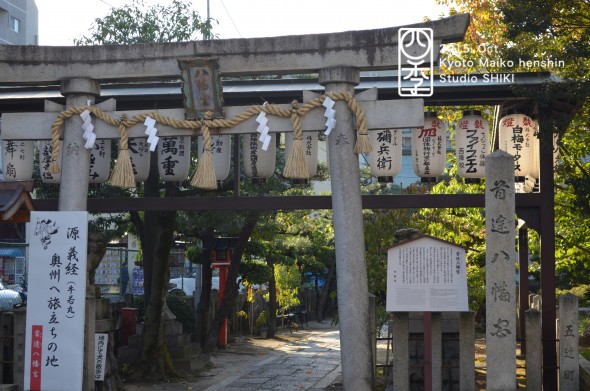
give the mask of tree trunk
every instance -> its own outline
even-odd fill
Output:
[[[325,283],[321,290],[320,299],[316,307],[316,315],[318,322],[322,322],[324,317],[325,309],[326,305],[327,305],[330,287],[335,274],[336,263],[333,259],[330,263],[329,269],[327,274]]]
[[[210,306],[211,300],[212,278],[211,258],[209,254],[204,254],[204,259],[202,264],[201,279],[202,285],[199,303],[197,309],[197,339],[202,347],[204,345],[210,328],[209,317]]]
[[[219,332],[224,321],[232,311],[233,305],[237,291],[237,284],[238,270],[242,255],[245,249],[251,234],[259,220],[260,212],[253,212],[247,214],[245,221],[237,240],[236,248],[232,255],[225,287],[224,296],[215,315],[203,349],[206,352],[211,352],[215,350],[216,345]]]
[[[146,298],[141,363],[143,374],[146,379],[158,379],[166,377],[165,368],[165,361],[163,351],[163,322],[162,313],[168,289],[169,273],[169,256],[171,247],[173,243],[173,236],[176,211],[158,212],[157,226],[150,228],[155,230],[157,234],[152,262],[152,269],[149,294]]]
[[[276,333],[276,282],[274,273],[275,269],[275,265],[272,256],[267,256],[266,261],[271,270],[271,274],[269,282],[269,296],[268,309],[269,313],[268,322],[268,327],[266,335],[267,338],[274,338]]]
[[[143,258],[144,278],[144,299],[145,313],[144,322],[139,376],[147,380],[153,380],[166,378],[165,363],[163,347],[163,322],[162,313],[168,289],[169,273],[168,257],[174,240],[173,236],[177,211],[145,211],[143,220],[133,219],[140,238]],[[160,197],[160,191],[156,157],[153,153],[150,168],[150,175],[144,183],[144,197]],[[174,186],[166,186],[165,196],[178,196],[178,189]]]

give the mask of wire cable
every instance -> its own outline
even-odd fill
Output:
[[[236,25],[232,17],[224,3],[223,0],[220,0],[221,3],[231,22],[238,34],[240,38],[244,38],[243,37]]]

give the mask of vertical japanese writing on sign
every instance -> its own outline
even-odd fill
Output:
[[[466,311],[468,307],[465,262],[465,249],[443,241],[428,237],[422,237],[413,241],[398,245],[388,250],[387,281],[387,298],[386,307],[387,311]]]
[[[105,369],[107,352],[108,340],[108,334],[101,333],[97,333],[95,336],[95,381],[104,381]]]
[[[88,216],[87,212],[31,212],[30,254],[32,262],[29,273],[29,290],[28,294],[25,363],[25,388],[32,390],[55,390],[66,391],[80,390],[82,385],[82,364],[83,360],[86,274],[87,234]]]

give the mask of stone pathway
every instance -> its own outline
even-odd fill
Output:
[[[311,391],[332,390],[331,386],[341,373],[339,329],[328,320],[322,323],[310,322],[306,328],[291,332],[287,329],[280,329],[276,339],[268,339],[253,337],[239,337],[225,349],[219,350],[211,355],[211,368],[201,373],[193,374],[188,378],[173,382],[153,384],[147,383],[129,383],[124,385],[125,391],[142,391],[146,390],[161,391],[256,391],[260,390],[297,391],[307,390]]]
[[[335,330],[320,332],[310,332],[308,337],[302,340],[286,344],[282,349],[283,353],[260,362],[234,377],[229,378],[214,386],[208,388],[203,391],[247,391],[270,390],[292,391],[309,390],[325,390],[340,373],[339,331]]]

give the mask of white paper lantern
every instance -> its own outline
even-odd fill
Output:
[[[317,171],[318,159],[318,132],[313,131],[311,132],[303,132],[303,145],[306,163],[308,171],[308,178],[311,178],[316,175]],[[285,161],[290,155],[293,144],[293,133],[288,133],[285,137]],[[297,180],[293,182],[298,182]]]
[[[262,149],[263,143],[259,141],[259,134],[257,133],[243,135],[242,138],[243,164],[245,175],[256,182],[265,182],[267,178],[271,177],[274,173],[276,165],[276,134],[272,133],[268,134],[271,138],[266,151]]]
[[[110,175],[111,155],[111,139],[98,139],[95,143],[93,149],[91,150],[89,170],[89,183],[103,183],[107,181]]]
[[[161,137],[158,144],[158,168],[160,177],[165,181],[170,182],[179,182],[188,178],[190,166],[190,136],[175,136],[173,137]]]
[[[500,120],[499,133],[499,148],[514,156],[515,162],[515,177],[518,181],[522,181],[529,173],[532,167],[533,157],[534,133],[534,124],[531,118],[523,114],[511,114],[504,117]]]
[[[459,176],[468,179],[483,178],[485,175],[485,158],[489,151],[489,123],[481,116],[481,112],[476,110],[463,111],[463,117],[458,123],[456,129],[456,156]]]
[[[540,149],[539,130],[539,126],[537,121],[533,119],[533,154],[531,168],[529,172],[528,176],[536,180],[540,180]],[[557,171],[559,160],[560,155],[559,146],[559,135],[555,133],[553,135],[553,161],[554,175]]]
[[[232,150],[231,145],[231,135],[211,135],[212,153],[214,165],[215,175],[218,182],[225,180],[228,177],[230,170]],[[204,140],[202,136],[199,136],[198,141],[199,148],[198,151],[198,159],[202,156],[203,152]]]
[[[41,178],[43,183],[50,184],[59,184],[61,179],[61,173],[50,173],[49,170],[52,160],[53,147],[52,146],[51,140],[41,140],[39,144],[39,151],[40,173]],[[58,163],[59,163],[61,167],[62,158],[63,146],[63,141],[59,141]]]
[[[444,122],[436,117],[436,113],[426,111],[423,128],[412,128],[411,146],[413,165],[415,174],[428,182],[442,175],[445,166],[446,158],[446,126]]]
[[[34,149],[33,141],[25,140],[2,140],[2,168],[5,180],[28,180],[32,179],[33,175]]]
[[[136,182],[143,182],[148,178],[150,169],[150,160],[151,154],[149,148],[149,143],[147,142],[147,138],[130,138],[128,142],[129,153],[132,165],[134,176]]]
[[[372,148],[369,157],[372,175],[376,176],[380,182],[392,182],[394,177],[401,171],[402,155],[402,129],[384,130],[373,130],[368,132],[369,141]]]

